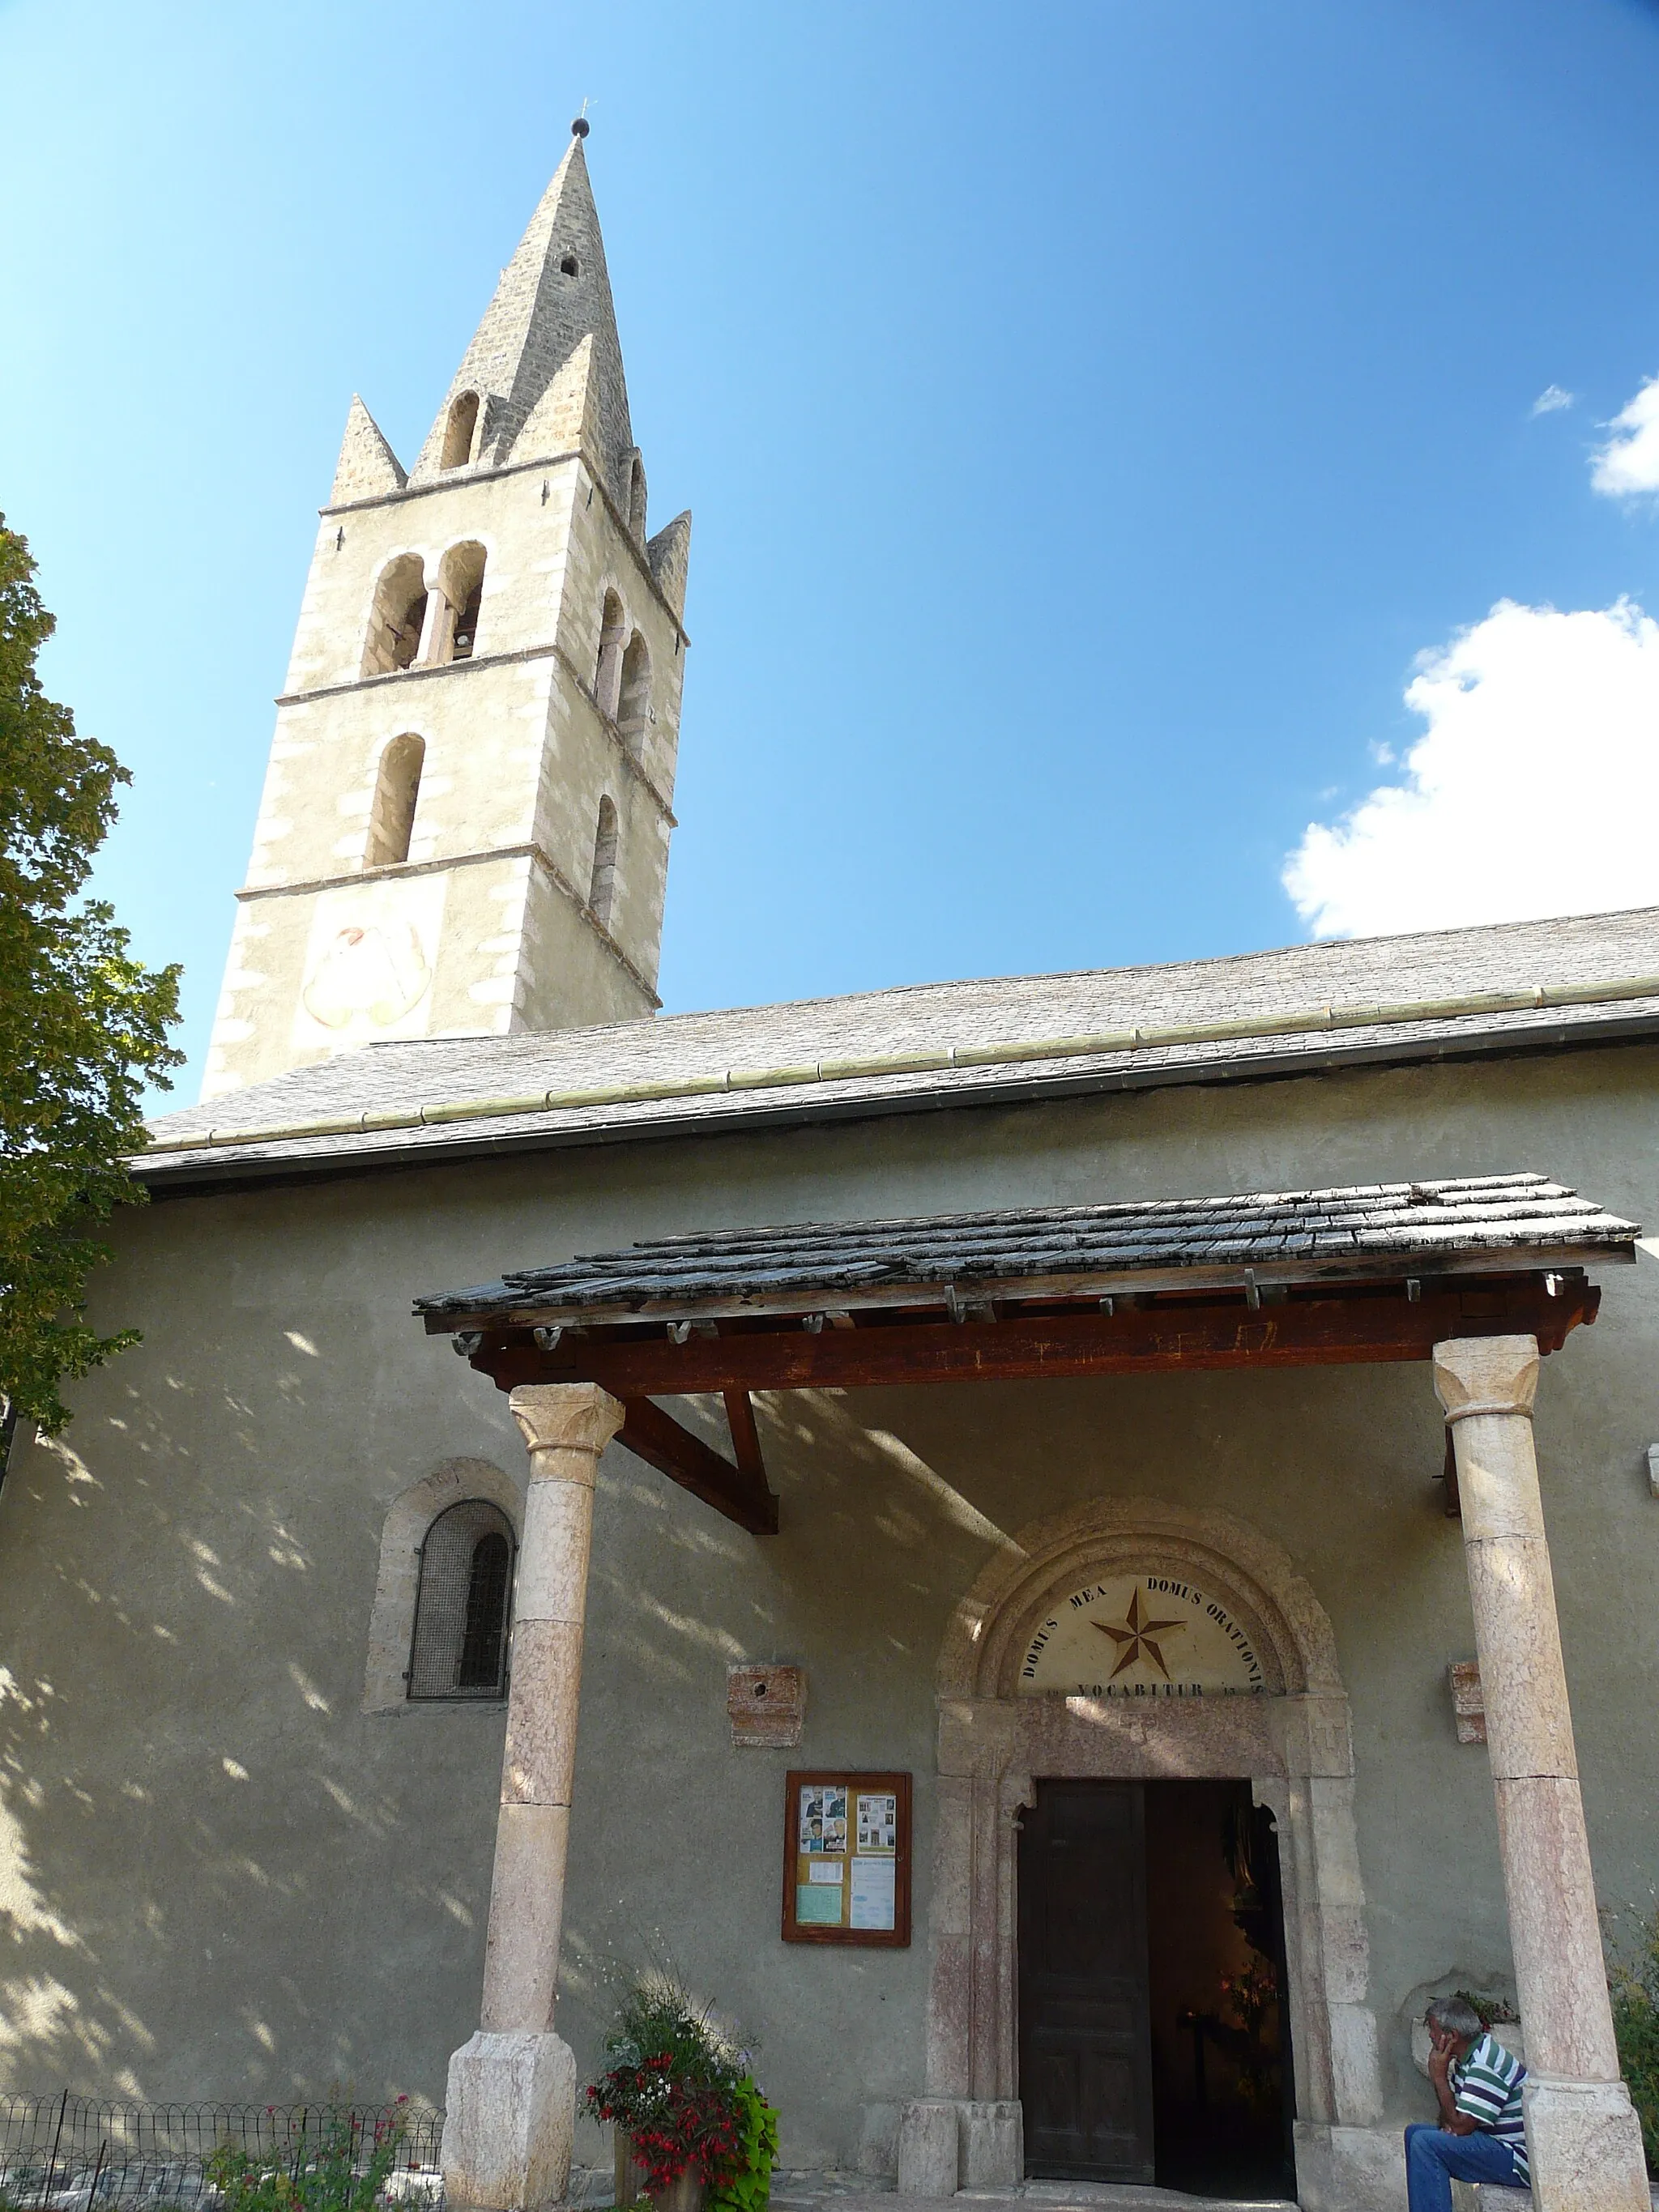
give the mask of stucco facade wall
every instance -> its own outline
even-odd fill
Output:
[[[441,2093],[445,2060],[476,2025],[501,1731],[498,1711],[361,1711],[382,1524],[401,1491],[458,1457],[525,1474],[503,1400],[407,1315],[411,1295],[639,1236],[742,1222],[1270,1188],[1542,1168],[1640,1221],[1659,1219],[1659,1051],[1636,1047],[1497,1064],[1372,1073],[514,1158],[155,1206],[118,1224],[119,1264],[99,1281],[98,1320],[142,1325],[145,1344],[82,1385],[62,1446],[19,1447],[0,1504],[0,1899],[14,1924],[0,1957],[0,2081],[183,2098]],[[1438,1488],[1442,1425],[1425,1366],[799,1395],[762,1403],[762,1434],[784,1520],[776,1539],[749,1539],[613,1446],[600,1472],[559,2024],[591,2066],[618,1971],[663,1956],[757,2039],[791,2166],[854,2163],[863,2130],[923,2087],[939,1652],[954,1607],[1003,1534],[1097,1497],[1128,1495],[1238,1516],[1285,1547],[1330,1617],[1352,1717],[1360,1856],[1390,2117],[1422,2112],[1405,2030],[1412,1993],[1441,1977],[1500,1983],[1509,1963],[1487,1761],[1455,1741],[1444,1668],[1474,1649],[1461,1540]],[[1603,1903],[1646,1899],[1656,1876],[1650,1778],[1659,1768],[1659,1635],[1650,1600],[1659,1532],[1644,1454],[1659,1431],[1659,1266],[1605,1269],[1602,1318],[1545,1364],[1536,1427],[1590,1831]],[[783,1771],[817,1760],[915,1772],[917,1939],[907,1953],[785,1947],[777,1932]],[[804,1663],[811,1696],[800,1753],[730,1747],[724,1669],[738,1658]]]

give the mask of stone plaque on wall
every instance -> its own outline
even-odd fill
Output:
[[[727,1707],[733,1745],[793,1748],[801,1742],[806,1694],[805,1669],[793,1665],[736,1665],[727,1668]]]

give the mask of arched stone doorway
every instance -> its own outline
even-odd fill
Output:
[[[1102,1499],[1028,1526],[986,1568],[957,1607],[939,1661],[938,1820],[931,1912],[927,2098],[907,2108],[901,2126],[901,2188],[1008,2187],[1024,2174],[1018,2077],[1017,1823],[1039,1779],[1249,1778],[1255,1802],[1272,1808],[1281,1844],[1299,2191],[1304,2205],[1373,2201],[1383,2145],[1371,2131],[1382,2113],[1376,2026],[1368,2002],[1368,1950],[1355,1830],[1350,1719],[1328,1617],[1284,1550],[1240,1518],[1147,1500]],[[1250,1659],[1243,1694],[1033,1694],[1030,1658],[1047,1627],[1083,1592],[1131,1576],[1164,1577],[1204,1596],[1203,1618],[1225,1620]]]

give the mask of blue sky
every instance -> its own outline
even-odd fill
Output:
[[[1659,9],[1627,0],[1248,0],[790,9],[289,0],[279,9],[0,0],[0,188],[14,216],[0,235],[0,506],[32,539],[60,627],[46,678],[135,772],[99,878],[147,957],[183,959],[193,1097],[313,530],[354,388],[410,459],[582,102],[654,517],[695,509],[688,682],[661,989],[669,1009],[1246,949],[1328,929],[1395,928],[1659,899],[1659,632],[1638,611],[1659,601]]]

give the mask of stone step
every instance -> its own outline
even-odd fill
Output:
[[[962,2191],[948,2199],[902,2195],[860,2177],[845,2184],[824,2176],[825,2186],[774,2185],[771,2202],[779,2212],[930,2212],[945,2203],[974,2212],[1297,2212],[1290,2200],[1262,2197],[1220,2199],[1146,2185],[1032,2180],[1012,2191]]]

